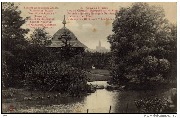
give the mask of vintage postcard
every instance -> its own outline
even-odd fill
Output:
[[[177,2],[1,2],[1,15],[1,25],[2,29],[1,40],[1,69],[1,103],[1,114],[22,113],[49,113],[108,113],[128,114],[132,113],[143,114],[177,114]]]

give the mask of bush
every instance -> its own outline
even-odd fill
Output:
[[[138,100],[135,100],[135,104],[138,110],[138,112],[143,113],[168,113],[175,112],[170,106],[170,102],[165,99],[161,99],[156,97],[154,98],[146,98]]]
[[[26,74],[27,79],[25,83],[26,83],[25,85],[30,89],[34,89],[34,88],[45,91],[53,91],[66,92],[72,94],[78,94],[81,92],[86,92],[85,87],[87,83],[85,72],[85,71],[82,70],[78,68],[73,67],[65,62],[55,61],[56,62],[48,63],[38,64],[31,69],[31,71]]]

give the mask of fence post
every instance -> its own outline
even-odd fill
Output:
[[[126,112],[127,114],[128,106],[128,102],[126,108]]]
[[[110,114],[111,111],[111,107],[110,105],[109,112]]]

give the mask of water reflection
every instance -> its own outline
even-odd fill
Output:
[[[160,95],[158,91],[150,91],[146,92],[142,91],[108,91],[105,89],[97,89],[95,93],[91,93],[91,94],[80,98],[76,97],[63,97],[56,100],[52,99],[51,100],[39,101],[32,101],[21,103],[22,104],[26,104],[27,107],[28,105],[28,109],[24,108],[21,109],[20,112],[28,112],[55,113],[87,113],[87,108],[90,114],[91,113],[109,113],[109,109],[111,105],[111,113],[136,113],[137,109],[134,103],[134,100],[149,96],[153,96]],[[91,84],[96,85],[102,85],[106,87],[108,82],[104,81],[94,81],[96,82],[91,82]]]

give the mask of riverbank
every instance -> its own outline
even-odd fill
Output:
[[[26,112],[30,112],[34,113],[38,112],[42,112],[43,109],[42,107],[45,106],[43,105],[48,106],[53,105],[61,103],[65,99],[67,100],[73,96],[71,95],[66,93],[50,92],[46,92],[45,94],[41,91],[30,91],[23,89],[22,89],[8,88],[10,89],[2,90],[2,109],[3,113]],[[82,99],[80,98],[84,96],[77,96],[72,98],[78,99]],[[30,109],[30,111],[26,110],[29,109]],[[68,101],[69,103],[72,101]],[[45,113],[47,112],[46,110]],[[42,110],[40,110],[41,108]]]
[[[93,93],[84,96],[74,97],[70,96],[66,94],[58,94],[58,92],[52,92],[46,93],[44,97],[41,91],[35,91],[31,92],[24,89],[16,89],[10,88],[12,89],[4,90],[2,92],[3,97],[2,102],[2,109],[3,113],[87,113],[87,108],[89,113],[108,113],[109,111],[110,105],[111,107],[111,113],[139,113],[139,111],[134,101],[140,100],[146,98],[153,99],[157,97],[157,98],[162,99],[166,98],[171,99],[169,95],[175,91],[175,89],[164,91],[165,90],[161,90],[151,91],[153,90],[143,91],[127,90],[123,91],[117,90],[109,91],[106,89],[98,89]],[[93,86],[94,85],[102,86],[107,87],[107,81],[93,81],[95,82],[91,82]],[[174,114],[177,111],[173,111]]]

